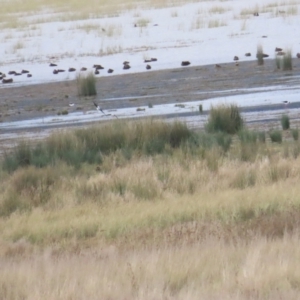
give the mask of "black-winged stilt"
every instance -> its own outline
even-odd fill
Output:
[[[93,102],[95,106],[98,111],[104,113],[102,114],[106,115],[99,105],[97,103]]]

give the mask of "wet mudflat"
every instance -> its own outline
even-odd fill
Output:
[[[258,66],[256,61],[240,62],[238,66],[233,63],[221,64],[219,68],[214,65],[181,67],[176,69],[157,71],[153,70],[144,73],[128,74],[112,76],[101,77],[101,73],[97,77],[97,96],[84,98],[78,96],[76,81],[68,81],[26,86],[14,85],[0,89],[0,119],[2,123],[39,118],[50,116],[54,117],[64,110],[71,114],[75,112],[87,112],[95,109],[93,101],[99,102],[105,111],[114,111],[124,108],[137,108],[141,106],[155,106],[161,104],[178,104],[193,101],[199,101],[217,97],[224,97],[224,103],[226,98],[234,95],[253,94],[252,90],[261,88],[265,91],[272,90],[284,86],[292,88],[299,86],[300,78],[300,60],[294,59],[292,71],[281,71],[276,69],[275,60],[268,59],[263,66]],[[273,121],[280,116],[284,108],[282,104],[274,105],[265,105],[248,108],[242,104],[241,108],[244,113],[249,115],[248,122],[253,124],[257,121],[260,126]],[[47,129],[39,125],[35,128],[24,129],[23,135],[32,132],[32,136],[44,136],[43,131]],[[297,119],[299,114],[300,102],[300,97],[298,102],[291,103],[289,107],[290,112],[293,108],[295,113],[291,113],[292,118]],[[197,112],[184,112],[175,116],[178,118],[189,118],[189,122],[193,123]],[[2,136],[1,141],[7,140],[6,134],[14,131],[0,129]],[[201,127],[208,112],[205,112],[199,124],[193,127]],[[164,117],[173,117],[167,110]],[[19,134],[14,136],[22,135],[22,130],[18,129]],[[56,128],[66,126],[57,124]],[[274,112],[271,118],[270,111]],[[74,106],[68,106],[74,102]]]

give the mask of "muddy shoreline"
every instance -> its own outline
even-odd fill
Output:
[[[214,65],[182,67],[181,68],[132,74],[117,75],[109,77],[97,77],[97,96],[89,98],[81,98],[77,96],[77,90],[76,81],[55,82],[35,85],[3,87],[0,88],[0,121],[4,124],[8,122],[37,119],[51,116],[56,117],[59,112],[66,110],[71,114],[75,112],[89,112],[95,109],[93,101],[100,103],[103,109],[108,112],[124,108],[163,104],[176,104],[207,99],[217,97],[226,97],[237,94],[241,95],[241,89],[245,89],[245,95],[255,93],[249,89],[262,88],[267,91],[285,86],[293,88],[299,86],[300,70],[300,60],[294,59],[293,63],[294,71],[284,71],[276,70],[275,61],[270,59],[265,61],[264,66],[258,66],[256,61],[242,62],[237,66],[233,63],[222,64],[220,69]],[[71,125],[59,125],[51,127],[38,126],[34,128],[25,128],[0,130],[0,155],[14,146],[21,140],[29,140],[33,142],[44,138],[56,130],[88,125],[92,123],[75,123]],[[245,118],[248,127],[263,130],[278,126],[280,118],[283,112],[283,105],[275,105],[248,107],[240,107]],[[206,111],[200,117],[199,112],[186,112],[181,114],[158,116],[171,120],[175,119],[184,121],[192,128],[203,128],[207,115]],[[292,103],[289,107],[289,115],[293,126],[300,126],[300,97],[298,102]],[[68,105],[74,103],[73,108]]]
[[[288,85],[294,83],[300,75],[300,60],[294,59],[293,63],[294,67],[293,71],[281,71],[276,69],[274,60],[268,59],[263,66],[258,66],[256,61],[242,62],[237,66],[233,63],[221,64],[221,68],[216,68],[215,65],[182,67],[175,69],[157,71],[153,70],[144,73],[128,74],[112,76],[97,78],[97,96],[92,98],[81,98],[77,96],[77,88],[76,81],[55,82],[28,86],[22,86],[0,87],[0,100],[1,122],[30,119],[44,116],[55,115],[63,110],[68,110],[69,112],[91,110],[93,106],[92,100],[96,100],[105,110],[139,106],[151,104],[174,103],[205,99],[222,95],[222,91],[232,90],[231,94],[226,91],[225,95],[234,95],[234,89]],[[69,103],[75,103],[75,107],[69,107]]]
[[[15,121],[28,120],[58,115],[61,111],[66,111],[70,114],[76,112],[87,112],[95,109],[93,101],[99,102],[105,111],[112,111],[123,108],[175,103],[174,104],[184,103],[190,101],[197,101],[217,97],[225,97],[243,93],[247,94],[252,93],[251,88],[275,89],[281,86],[293,87],[299,85],[300,71],[300,59],[293,59],[293,71],[281,71],[276,69],[275,60],[268,59],[263,66],[258,66],[256,61],[240,62],[238,67],[233,63],[221,64],[218,68],[214,65],[181,67],[180,68],[157,71],[153,70],[143,73],[129,74],[119,75],[104,77],[97,77],[97,96],[84,98],[78,97],[76,81],[55,82],[35,85],[3,87],[0,88],[0,119],[2,123]],[[261,107],[251,108],[241,107],[245,111],[250,110],[260,112],[281,109],[275,105],[274,107]],[[39,132],[46,129],[46,128],[24,129],[24,132]],[[300,98],[298,103],[293,103],[295,109],[300,108]],[[251,117],[251,123],[255,122],[255,112]],[[0,130],[1,134],[10,132],[8,130]],[[172,118],[173,116],[166,113],[165,117]],[[187,117],[196,115],[190,112]],[[75,103],[71,108],[69,103]],[[177,118],[182,116],[177,114]],[[86,124],[78,124],[81,126]]]

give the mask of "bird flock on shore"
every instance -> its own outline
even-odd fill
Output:
[[[32,73],[28,70],[16,71],[12,70],[6,73],[0,71],[0,79],[3,84],[9,84],[15,82],[13,76],[15,77],[24,75],[28,78],[33,77]],[[81,67],[78,71],[75,67],[70,67],[67,69],[62,69],[58,67],[57,63],[50,62],[49,67],[54,68],[51,72],[55,75],[66,72],[77,72],[75,71],[83,72],[88,71],[88,67]],[[94,64],[92,68],[93,75],[99,75],[105,68],[100,64]],[[152,68],[151,63],[157,62],[159,60],[156,58],[151,58],[146,60],[145,58],[144,63],[146,63],[146,70],[151,70]],[[286,52],[282,48],[276,47],[275,49],[276,57],[286,55]],[[122,70],[127,70],[131,69],[130,61],[124,61],[122,65]],[[191,65],[191,61],[185,60],[181,62],[181,66],[184,67]],[[236,66],[239,66],[239,58],[236,54],[233,58]],[[107,68],[107,73],[112,74],[115,70],[111,68]],[[251,53],[249,52],[245,53],[245,57],[251,57]],[[263,53],[261,57],[266,58],[270,56],[267,54]],[[296,53],[296,58],[300,59],[300,53]],[[221,66],[219,63],[214,66],[219,69]]]

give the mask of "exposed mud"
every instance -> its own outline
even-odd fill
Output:
[[[232,90],[231,95],[235,93],[234,89],[287,85],[292,85],[299,81],[300,71],[300,60],[294,59],[294,70],[283,72],[276,69],[274,60],[266,60],[264,66],[257,66],[256,61],[248,62],[242,62],[236,67],[234,63],[222,64],[219,69],[212,65],[207,66],[185,67],[175,69],[159,71],[151,71],[143,73],[118,75],[109,77],[98,77],[97,86],[98,95],[94,98],[98,102],[102,102],[103,109],[115,109],[125,107],[135,107],[140,105],[182,102],[205,99],[222,95],[222,91]],[[1,122],[19,120],[57,114],[59,112],[66,109],[70,112],[77,110],[89,110],[94,109],[91,99],[78,97],[76,81],[59,82],[27,86],[13,86],[0,89],[0,100]],[[76,103],[75,107],[69,107],[69,103]]]
[[[69,114],[76,112],[87,112],[95,109],[93,100],[100,104],[105,111],[116,110],[123,108],[144,106],[173,103],[180,103],[203,100],[216,97],[227,97],[237,94],[245,94],[253,93],[250,88],[264,88],[267,92],[269,87],[273,90],[280,87],[285,86],[292,88],[299,86],[300,70],[300,59],[293,59],[293,71],[284,71],[277,70],[274,60],[268,59],[263,66],[258,66],[256,61],[248,62],[240,62],[238,67],[233,63],[222,64],[218,68],[214,65],[182,67],[177,69],[158,71],[153,70],[143,73],[118,75],[109,77],[98,77],[97,86],[98,95],[91,98],[84,98],[78,97],[76,81],[69,81],[26,86],[13,86],[7,87],[2,85],[0,89],[0,121],[4,123],[14,121],[26,120],[50,116],[54,117],[63,111],[68,111]],[[264,111],[282,109],[282,106],[247,108],[242,106],[244,111],[252,114],[249,122],[255,123],[256,119],[261,124],[272,121],[278,117],[267,118],[268,112],[263,116]],[[44,128],[37,126],[37,128],[18,130],[18,134],[10,135],[16,137],[28,135],[34,137],[45,135]],[[4,136],[14,131],[0,129],[1,136],[0,144],[5,144],[9,137]],[[298,103],[293,103],[289,109],[295,109],[295,113],[291,114],[296,121],[298,117],[298,109],[300,109],[300,98]],[[186,112],[187,117],[195,114]],[[74,102],[74,106],[68,106]]]

